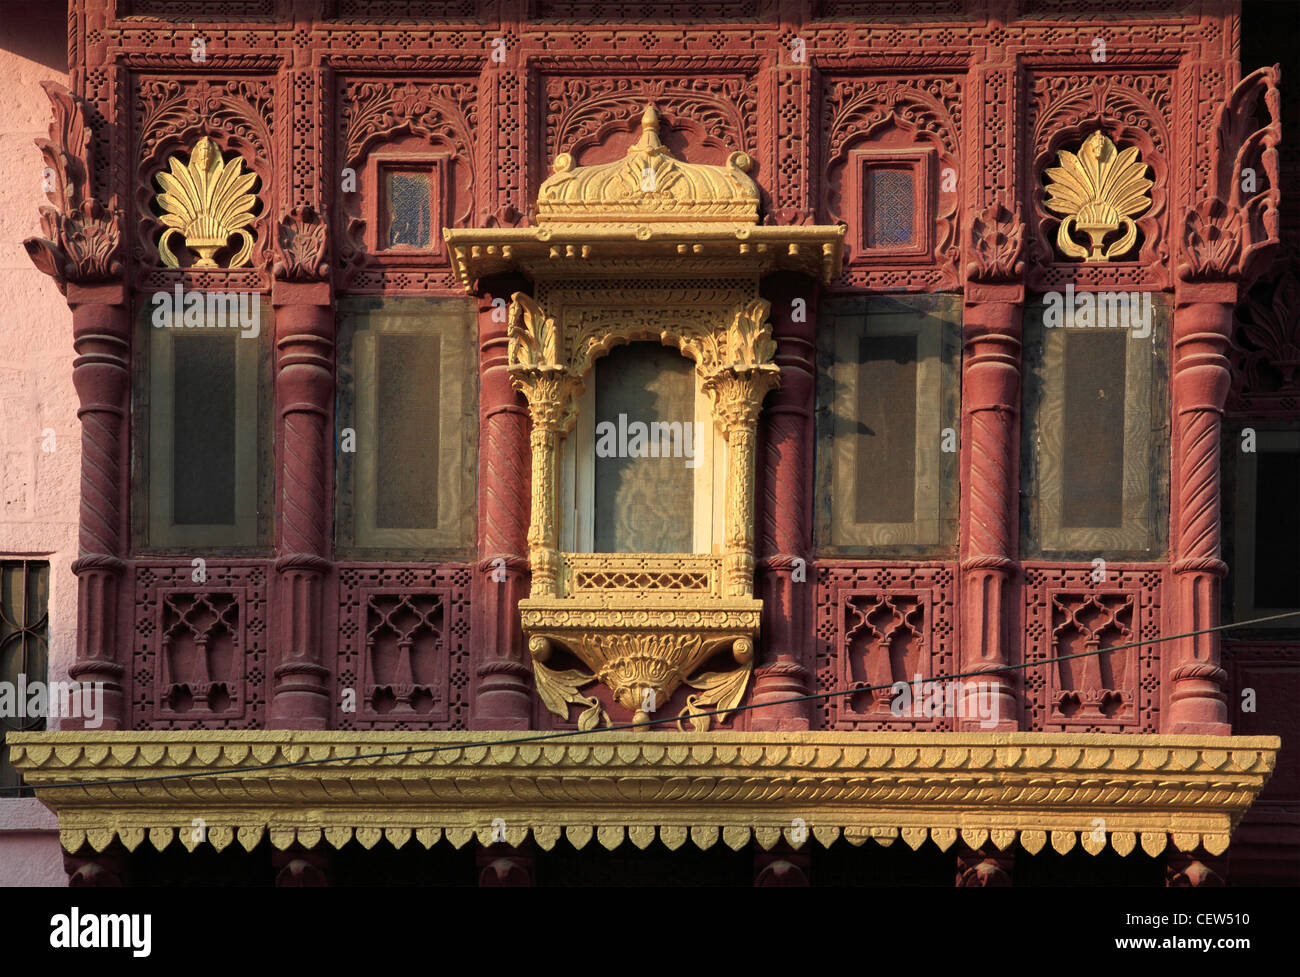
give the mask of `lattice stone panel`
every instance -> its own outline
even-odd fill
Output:
[[[470,569],[460,565],[406,566],[343,565],[339,571],[339,639],[336,676],[336,727],[349,730],[466,729],[469,700]],[[356,711],[344,711],[344,705],[354,700]]]
[[[1030,662],[1156,638],[1161,634],[1162,568],[1106,565],[1104,580],[1092,581],[1093,567],[1052,567],[1027,564],[1024,573],[1024,662]],[[1161,645],[1157,644],[1049,665],[1026,668],[1023,673],[1025,729],[1036,731],[1111,732],[1125,731],[1151,733],[1159,731],[1159,682]]]
[[[206,564],[204,582],[194,581],[195,568],[187,563],[174,566],[140,566],[136,568],[135,613],[136,652],[131,670],[132,720],[135,729],[254,729],[264,727],[268,694],[266,569],[262,566]]]
[[[816,577],[815,639],[817,691],[858,688],[902,681],[911,683],[916,672],[927,678],[955,672],[955,568],[949,564],[901,565],[871,565],[818,562]],[[953,731],[956,727],[954,717],[896,717],[889,709],[889,697],[863,691],[853,695],[833,696],[821,702],[812,721],[825,729]]]
[[[721,597],[721,558],[704,555],[683,558],[633,554],[564,554],[565,589],[570,594],[623,593],[650,591],[666,595],[676,594],[689,595],[710,594]]]

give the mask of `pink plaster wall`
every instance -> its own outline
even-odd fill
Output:
[[[33,139],[46,136],[51,118],[49,102],[39,83],[48,78],[68,84],[65,4],[5,4],[0,31],[0,559],[19,557],[46,559],[50,564],[50,679],[65,679],[74,655],[77,604],[76,581],[69,567],[76,554],[80,452],[77,401],[72,382],[72,321],[69,309],[52,280],[34,269],[22,246],[22,240],[39,232],[37,207],[46,202],[41,189],[42,161]],[[0,885],[65,885],[55,817],[36,800],[0,798]],[[53,452],[44,452],[41,444],[53,431]]]

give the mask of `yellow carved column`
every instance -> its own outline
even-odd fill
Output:
[[[757,422],[763,399],[779,382],[779,369],[773,361],[776,346],[766,319],[770,306],[765,300],[755,299],[736,312],[726,337],[725,357],[731,361],[712,374],[706,382],[706,388],[713,400],[715,418],[726,439],[729,460],[726,490],[725,530],[724,591],[727,597],[750,597],[753,593],[755,555],[755,480]]]
[[[532,461],[531,519],[528,535],[532,580],[531,597],[552,597],[556,595],[559,570],[557,504],[557,471],[556,458],[559,438],[571,427],[575,416],[575,382],[559,362],[558,341],[554,320],[546,316],[536,302],[521,293],[516,293],[511,304],[508,330],[510,371],[513,385],[527,397],[532,427],[530,438]]]

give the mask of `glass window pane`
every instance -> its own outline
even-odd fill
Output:
[[[16,560],[0,562],[0,682],[9,683],[9,688],[30,687],[33,682],[48,682],[48,615],[49,565],[43,562]],[[20,786],[20,778],[9,761],[9,750],[4,741],[7,730],[40,730],[46,727],[45,715],[27,715],[25,700],[13,714],[0,714],[0,788],[10,789]]]
[[[236,336],[211,336],[176,333],[173,344],[173,381],[175,393],[172,430],[173,520],[176,525],[231,525],[235,522],[236,422]]]
[[[597,552],[689,553],[693,548],[694,510],[694,480],[687,453],[694,453],[698,434],[694,424],[695,384],[692,362],[675,350],[652,343],[638,343],[616,348],[595,365],[595,415],[596,429],[594,543]]]
[[[856,440],[856,509],[858,522],[905,523],[915,519],[917,337],[905,335],[861,336],[859,346],[856,430],[850,435]]]
[[[147,476],[133,481],[133,511],[144,516],[137,525],[143,531],[140,545],[151,549],[174,550],[202,547],[217,551],[256,546],[268,538],[270,527],[269,490],[273,471],[268,457],[270,418],[269,365],[264,355],[274,330],[269,301],[256,301],[251,313],[257,323],[257,330],[184,326],[180,315],[158,327],[148,304],[142,305],[142,344],[148,351],[146,368],[138,374],[134,394],[141,437],[135,440],[135,466]]]
[[[1265,608],[1300,608],[1300,507],[1300,452],[1261,450],[1258,455],[1255,506],[1255,553],[1254,568],[1255,606]]]
[[[1066,487],[1062,501],[1062,527],[1120,527],[1123,520],[1123,439],[1111,436],[1098,436],[1100,432],[1122,432],[1125,412],[1125,369],[1127,333],[1119,330],[1101,331],[1075,330],[1065,335],[1064,410],[1069,422],[1064,425],[1063,476]]]
[[[377,389],[385,393],[378,398],[378,488],[376,528],[435,528],[437,521],[440,371],[439,343],[437,335],[382,335],[377,342]]]
[[[874,248],[910,246],[914,243],[914,173],[909,169],[874,167],[869,170],[868,201],[868,246]]]
[[[338,354],[336,484],[336,539],[340,555],[365,559],[462,558],[468,551],[473,539],[477,450],[476,321],[472,300],[411,298],[355,299],[341,300]]]
[[[385,247],[428,247],[431,242],[431,177],[429,173],[405,171],[388,171],[385,177]]]
[[[1167,537],[1169,428],[1165,339],[1169,311],[1161,297],[1118,292],[1123,302],[1091,298],[1095,293],[1075,293],[1072,307],[1058,293],[1026,306],[1023,353],[1024,377],[1021,471],[1021,553],[1029,559],[1158,559],[1164,552]]]
[[[956,470],[961,319],[960,296],[845,298],[827,304],[820,329],[815,515],[818,551],[855,556],[937,557],[949,555],[955,542],[958,487]]]

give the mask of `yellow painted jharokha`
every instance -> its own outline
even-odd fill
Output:
[[[704,711],[721,709],[720,720],[742,700],[751,668],[763,603],[753,595],[756,427],[763,398],[780,381],[766,302],[757,296],[761,275],[782,267],[828,278],[838,275],[843,227],[759,227],[759,195],[746,154],[733,152],[723,167],[677,161],[659,139],[659,118],[652,105],[642,114],[640,139],[616,162],[579,167],[564,153],[539,191],[537,228],[445,231],[457,272],[466,286],[492,272],[520,269],[535,281],[535,296],[516,293],[509,311],[509,366],[514,386],[527,397],[532,422],[531,595],[519,603],[540,696],[548,709],[566,719],[571,703],[584,707],[578,724],[586,729],[608,719],[596,698],[581,695],[579,688],[598,680],[641,722],[685,682],[696,690],[682,716],[700,730],[710,726]],[[574,554],[559,551],[558,456],[561,439],[573,428],[585,383],[596,360],[616,344],[653,339],[692,359],[728,452],[724,490],[725,534],[722,554]],[[593,674],[548,665],[556,644],[575,654]],[[730,649],[732,666],[696,674],[714,655]]]

